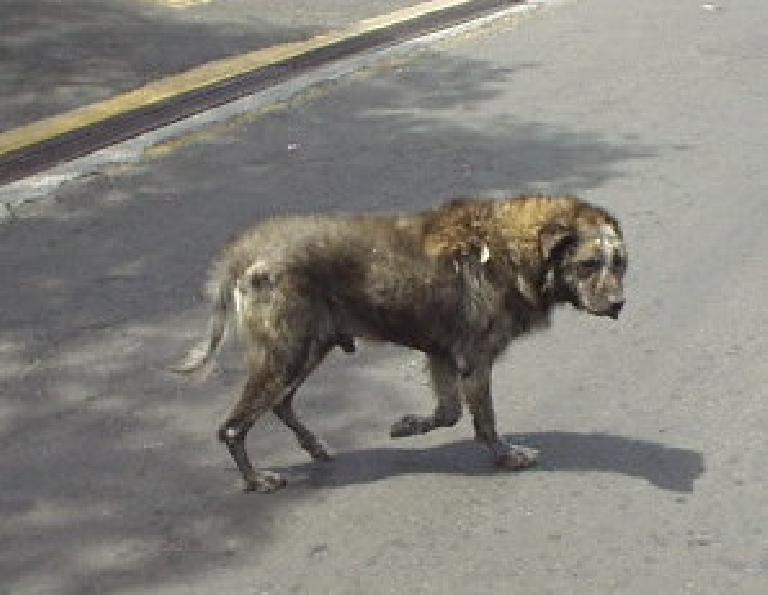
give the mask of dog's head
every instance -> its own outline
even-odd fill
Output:
[[[627,267],[627,253],[619,225],[611,219],[601,217],[569,224],[555,222],[543,227],[540,237],[540,246],[547,273],[546,286],[555,301],[570,302],[576,307],[595,315],[617,318],[624,304],[623,280]]]

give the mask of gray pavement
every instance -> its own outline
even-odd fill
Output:
[[[368,18],[418,3],[418,0],[387,0],[372,2],[339,0],[84,0],[2,0],[0,8],[0,132],[100,100],[209,61],[290,41],[297,41]]]
[[[762,594],[768,590],[768,525],[765,429],[768,425],[766,226],[768,222],[765,121],[768,8],[759,0],[723,3],[722,11],[704,11],[698,2],[588,0],[545,12],[521,23],[437,45],[428,52],[309,90],[289,103],[158,147],[143,158],[70,182],[0,227],[0,369],[3,397],[0,401],[0,593],[633,593]],[[238,391],[243,369],[232,350],[208,384],[184,384],[162,371],[203,327],[205,313],[197,298],[207,262],[226,238],[253,220],[273,213],[424,208],[446,197],[507,191],[576,192],[615,211],[623,221],[631,252],[627,313],[615,324],[563,309],[551,330],[516,343],[497,367],[494,383],[499,424],[511,437],[542,448],[541,467],[518,474],[496,474],[471,438],[471,424],[395,442],[386,433],[396,415],[430,408],[418,357],[393,347],[369,346],[352,356],[336,355],[302,388],[299,412],[338,454],[330,465],[309,464],[287,431],[266,419],[251,433],[250,450],[262,462],[288,476],[289,487],[270,497],[239,493],[236,473],[213,433]]]

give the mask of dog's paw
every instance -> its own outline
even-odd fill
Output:
[[[390,429],[390,437],[395,438],[413,436],[420,433],[424,433],[421,430],[422,420],[418,415],[408,414],[393,423]]]
[[[328,461],[332,460],[332,456],[328,451],[324,443],[318,438],[312,434],[300,438],[299,443],[302,449],[308,452],[313,460]]]
[[[512,445],[502,443],[498,449],[494,449],[494,462],[497,467],[507,470],[522,470],[533,466],[537,464],[539,453],[537,449],[519,445]]]
[[[322,461],[329,461],[333,460],[333,457],[328,451],[322,443],[317,442],[311,446],[311,447],[306,448],[313,460]]]
[[[282,476],[277,473],[269,471],[256,471],[253,475],[245,480],[244,491],[249,492],[270,493],[282,488],[286,485],[286,481]]]

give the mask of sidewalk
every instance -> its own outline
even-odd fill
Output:
[[[329,61],[439,29],[500,8],[523,3],[519,0],[428,0],[421,2],[391,2],[348,11],[336,0],[316,11],[303,10],[296,2],[273,12],[269,2],[244,3],[233,0],[150,0],[138,3],[112,0],[107,7],[82,0],[63,14],[56,3],[37,4],[34,13],[17,2],[0,14],[7,30],[0,29],[0,38],[8,39],[0,51],[8,57],[0,87],[8,90],[0,99],[8,107],[5,118],[0,117],[0,184],[17,179],[250,94]],[[276,14],[267,21],[253,15]]]
[[[345,27],[356,21],[418,3],[418,0],[386,0],[363,2],[344,0],[103,0],[4,0],[0,10],[0,132],[113,96],[166,76],[180,72],[209,61],[286,42],[303,40],[326,31]]]

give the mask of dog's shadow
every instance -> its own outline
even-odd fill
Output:
[[[644,479],[658,488],[679,492],[692,492],[695,480],[701,476],[705,469],[703,455],[696,451],[666,446],[659,443],[600,433],[542,432],[520,436],[510,435],[505,438],[512,443],[521,443],[541,449],[539,465],[526,472],[600,472],[620,474]],[[361,449],[337,453],[333,461],[327,464],[309,463],[279,469],[295,484],[311,487],[338,487],[372,482],[403,474],[459,474],[475,476],[499,473],[491,464],[488,455],[479,444],[471,440],[463,440],[458,442],[429,448],[407,447]]]

